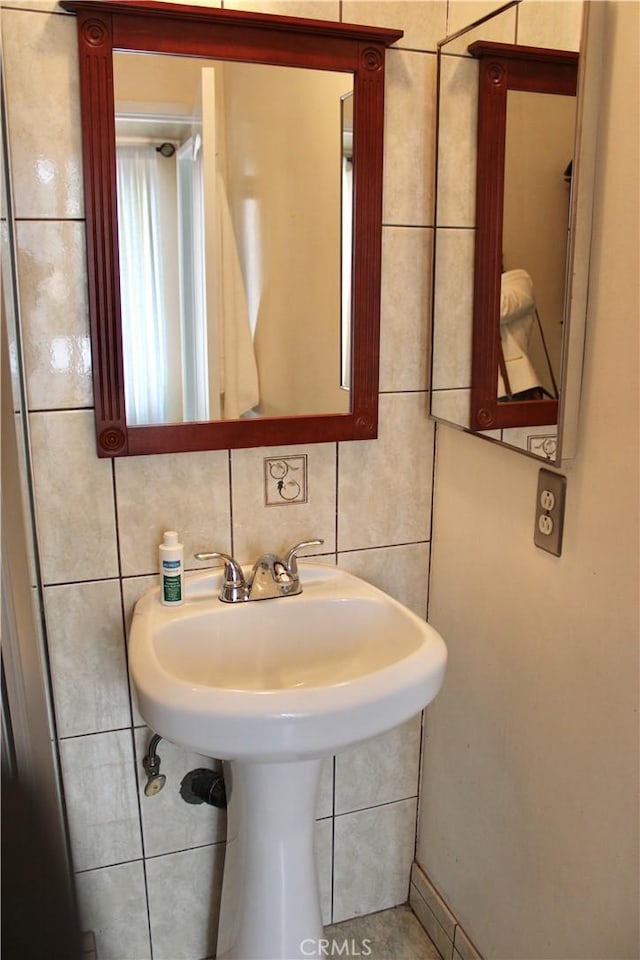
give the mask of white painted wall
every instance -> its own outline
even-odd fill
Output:
[[[228,195],[240,251],[247,277],[247,289],[258,284],[259,294],[254,343],[260,383],[260,414],[268,416],[348,412],[350,396],[340,389],[340,274],[341,96],[353,87],[350,74],[239,63],[226,64],[225,87],[228,144]],[[256,262],[255,275],[250,283],[248,264]],[[247,247],[258,248],[253,257]],[[252,208],[255,220],[248,219]]]
[[[484,956],[512,960],[638,957],[638,332],[638,3],[610,3],[606,11],[605,70],[581,427],[577,459],[564,467],[568,485],[564,551],[560,559],[534,548],[532,541],[538,463],[447,427],[438,427],[430,619],[448,641],[450,664],[443,691],[428,710],[417,858]]]

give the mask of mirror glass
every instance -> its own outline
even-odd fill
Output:
[[[563,398],[563,383],[567,360],[567,321],[570,303],[568,276],[575,205],[572,193],[576,131],[577,102],[575,94],[556,93],[553,84],[536,77],[535,50],[543,48],[543,58],[561,45],[566,47],[575,90],[576,58],[582,28],[582,3],[538,4],[524,0],[507,4],[494,13],[462,28],[438,44],[438,140],[433,301],[432,416],[549,461],[558,459],[558,414]],[[507,79],[501,105],[491,102],[479,112],[480,62],[468,46],[487,46],[508,48],[525,65],[514,70],[524,79]],[[482,371],[489,400],[481,404],[473,397]],[[495,111],[502,112],[500,129],[487,146],[484,124],[495,130]],[[486,406],[493,412],[484,424],[477,412]],[[496,89],[504,82],[497,69],[491,83]],[[504,181],[494,173],[504,166]],[[486,151],[495,151],[488,164]],[[480,156],[485,165],[478,173]],[[485,196],[484,210],[478,199]]]
[[[132,425],[349,412],[350,400],[345,384],[350,334],[352,119],[353,76],[346,73],[280,66],[116,51],[113,56],[115,105],[120,284],[127,423]]]

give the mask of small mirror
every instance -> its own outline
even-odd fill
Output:
[[[586,288],[587,260],[572,269],[576,245],[590,230],[589,172],[595,145],[592,126],[579,120],[590,113],[584,82],[578,95],[578,69],[583,10],[581,3],[548,6],[515,1],[444,39],[438,46],[438,139],[433,300],[432,416],[545,460],[560,461],[559,436],[567,425],[566,410],[577,416],[575,402],[570,398],[580,366],[584,332],[583,292]],[[559,36],[571,49],[556,49]],[[529,36],[546,46],[527,45]]]
[[[64,0],[63,7],[78,14],[92,348],[98,453],[107,456],[373,438],[377,432],[384,75],[385,47],[402,36],[402,31],[235,11],[119,0]]]

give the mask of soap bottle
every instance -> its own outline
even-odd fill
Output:
[[[178,540],[178,533],[174,531],[166,531],[163,535],[163,542],[159,547],[160,581],[160,599],[163,604],[171,606],[181,605],[184,601],[184,547]]]

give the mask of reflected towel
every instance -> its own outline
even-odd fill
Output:
[[[542,385],[528,354],[531,336],[535,320],[535,297],[533,280],[523,268],[504,272],[501,279],[500,324],[500,337],[511,393],[516,394]],[[507,393],[502,377],[498,373],[498,398],[505,397]]]
[[[527,315],[533,316],[535,309],[535,296],[533,282],[531,277],[524,269],[516,269],[504,272],[501,279],[500,320],[501,325],[506,324],[519,317]]]

